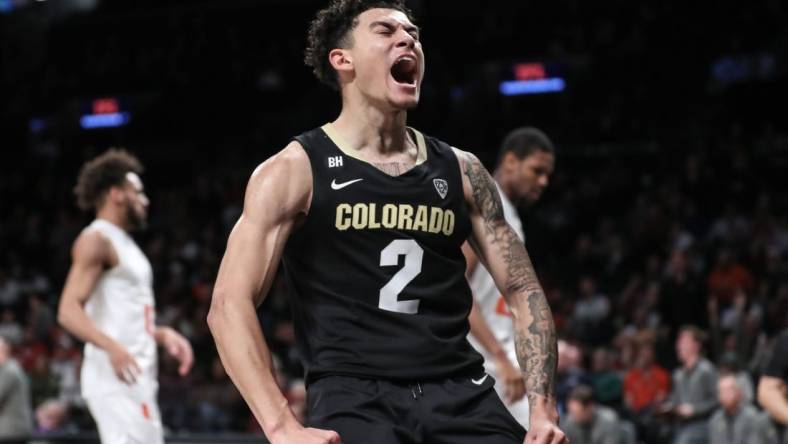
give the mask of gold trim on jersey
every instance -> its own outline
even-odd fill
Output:
[[[353,148],[343,139],[335,129],[333,124],[329,122],[322,126],[321,128],[337,147],[345,154],[356,159],[367,163],[371,163],[367,159],[363,158],[360,151]],[[417,146],[417,156],[415,166],[419,165],[427,160],[427,150],[424,135],[419,131],[413,128],[407,127],[414,132]]]

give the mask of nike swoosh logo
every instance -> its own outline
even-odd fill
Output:
[[[485,375],[477,380],[478,379],[471,379],[472,382],[476,385],[482,385],[489,375],[487,374],[485,374]]]
[[[341,183],[336,183],[336,179],[332,180],[331,187],[334,190],[339,190],[352,184],[363,180],[363,178],[358,178],[360,179],[357,179]]]

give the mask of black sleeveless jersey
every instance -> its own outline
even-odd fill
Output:
[[[419,381],[461,374],[480,374],[483,359],[467,342],[472,296],[464,274],[466,263],[460,247],[470,233],[470,221],[463,194],[459,161],[449,145],[409,129],[419,148],[419,160],[414,168],[397,177],[390,176],[357,157],[342,143],[330,124],[295,137],[309,156],[313,178],[313,196],[306,221],[291,234],[283,255],[285,273],[291,289],[297,342],[309,381],[332,373],[380,378]]]

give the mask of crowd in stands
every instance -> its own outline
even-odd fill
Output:
[[[524,212],[528,246],[553,309],[560,337],[558,395],[561,414],[582,417],[576,405],[591,400],[632,423],[638,437],[656,442],[675,432],[668,404],[700,403],[693,415],[708,420],[718,407],[717,378],[725,375],[747,405],[753,405],[758,376],[770,353],[771,340],[788,322],[788,215],[769,178],[752,172],[771,171],[767,163],[777,160],[737,144],[718,146],[706,153],[688,152],[683,157],[666,159],[657,154],[634,161],[580,158],[559,152],[557,173],[542,202]],[[164,173],[149,161],[150,229],[136,236],[154,266],[159,323],[175,326],[190,338],[198,363],[185,381],[176,376],[175,363],[162,356],[160,399],[165,422],[172,431],[255,431],[255,422],[221,366],[205,321],[215,276],[226,237],[240,210],[242,179],[255,165],[239,168],[235,181],[207,172],[193,183],[156,187],[155,175]],[[0,271],[0,334],[12,345],[13,355],[29,377],[38,432],[90,429],[79,395],[80,344],[57,327],[55,312],[69,257],[70,244],[90,217],[77,212],[69,191],[74,174],[41,178],[10,171],[0,190],[8,211],[0,224],[0,240],[4,246]],[[305,401],[284,279],[277,280],[259,313],[264,332],[276,357],[278,379],[291,402],[303,413]],[[682,328],[690,325],[691,341],[703,355],[704,384],[685,381]],[[46,160],[30,154],[19,170],[47,169]],[[26,182],[26,194],[14,195],[12,185]],[[779,140],[774,140],[768,153],[779,154]]]

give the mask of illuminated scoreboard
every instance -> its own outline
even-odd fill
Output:
[[[131,114],[127,111],[123,110],[119,99],[112,97],[106,98],[99,98],[92,101],[89,113],[85,114],[80,117],[80,126],[85,129],[107,128],[124,126],[131,120]]]
[[[505,80],[500,83],[499,90],[502,95],[509,96],[533,94],[557,93],[563,91],[566,87],[566,83],[564,79],[558,71],[557,67],[540,62],[531,62],[529,63],[517,63],[511,66]]]

